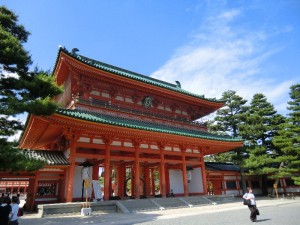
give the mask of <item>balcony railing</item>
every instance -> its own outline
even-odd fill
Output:
[[[114,104],[109,103],[111,102],[96,99],[88,98],[90,99],[84,98],[76,98],[76,102],[86,105],[90,105],[92,106],[104,108],[116,111],[119,111],[132,114],[144,116],[171,121],[183,123],[189,125],[194,125],[206,128],[205,124],[197,121],[191,121],[185,118],[176,117],[176,118],[168,116],[162,115],[157,113],[141,110],[143,109],[138,110],[133,108],[126,107]]]

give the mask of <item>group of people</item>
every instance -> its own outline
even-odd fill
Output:
[[[12,196],[14,197],[10,198],[8,193],[5,197],[3,192],[0,198],[0,225],[18,225],[18,216],[20,200],[19,199],[19,194],[16,196]],[[258,211],[256,205],[255,195],[253,193],[251,188],[247,188],[247,192],[243,195],[243,198],[250,201],[248,207],[250,211],[250,219],[253,223],[257,221],[257,215]],[[171,189],[169,197],[174,197],[173,190],[172,191]]]
[[[19,199],[19,195],[11,197],[10,199],[10,197],[8,193],[6,197],[3,192],[0,198],[0,225],[18,225],[18,216],[20,200]]]

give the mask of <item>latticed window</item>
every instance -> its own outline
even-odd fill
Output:
[[[56,194],[57,182],[55,181],[42,181],[44,182],[39,182],[38,185],[37,192],[37,196],[41,197],[45,197],[56,196]]]

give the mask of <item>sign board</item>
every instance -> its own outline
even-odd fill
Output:
[[[102,200],[103,197],[102,194],[101,188],[100,181],[96,180],[94,180],[92,181],[94,193],[96,201],[97,200]]]

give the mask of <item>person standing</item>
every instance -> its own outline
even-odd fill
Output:
[[[20,194],[18,193],[16,197],[17,197],[17,204],[20,204]]]
[[[253,193],[251,188],[249,187],[248,186],[247,191],[243,196],[244,199],[249,200],[250,200],[250,205],[249,203],[248,207],[250,211],[250,219],[252,222],[256,222],[257,220],[257,215],[256,210],[257,212],[256,204],[255,195]]]
[[[10,223],[8,224],[13,225],[18,225],[18,213],[19,209],[18,200],[17,196],[13,196],[12,199],[11,211],[10,218]]]
[[[8,225],[9,223],[9,215],[11,212],[11,207],[10,205],[11,201],[9,197],[5,197],[3,200],[3,201],[0,207],[0,225]]]
[[[5,198],[4,193],[2,193],[0,199],[0,206],[2,204]]]

